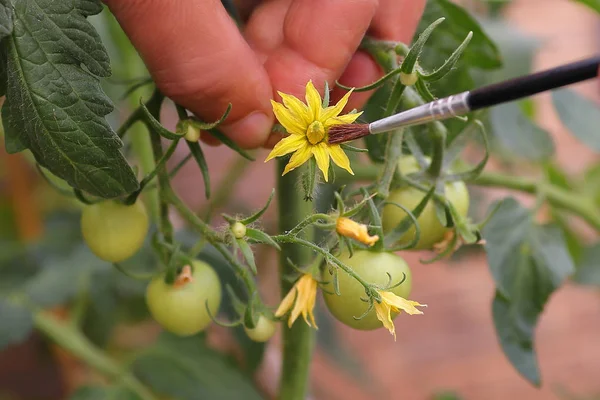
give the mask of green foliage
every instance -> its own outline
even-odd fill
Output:
[[[25,307],[19,305],[0,298],[0,318],[2,318],[2,323],[0,326],[0,351],[10,345],[21,343],[28,338],[30,333],[33,328],[33,322],[31,314]]]
[[[13,15],[12,6],[10,0],[0,0],[0,41],[12,33],[13,29]]]
[[[590,8],[596,12],[596,13],[600,13],[600,0],[572,0],[574,1],[582,4]]]
[[[535,385],[540,385],[541,380],[534,349],[534,329],[541,313],[549,297],[574,271],[573,262],[566,248],[563,236],[555,226],[547,225],[542,226],[534,224],[533,215],[512,198],[508,198],[503,201],[484,229],[483,235],[487,242],[486,247],[489,266],[495,281],[497,290],[492,308],[495,326],[503,350],[516,369],[527,379]]]
[[[595,245],[585,248],[580,261],[576,266],[577,270],[573,277],[573,281],[583,285],[600,286],[600,243],[595,244]]]
[[[520,108],[517,103],[509,103],[497,106],[490,110],[490,119],[495,139],[504,149],[509,151],[510,153],[531,161],[542,161],[547,159],[554,155],[555,148],[551,137],[548,132],[539,127],[528,118]]]
[[[8,87],[6,93],[6,103],[1,107],[7,151],[12,153],[21,151],[27,148],[33,153],[38,163],[65,180],[72,186],[98,196],[108,198],[124,195],[137,189],[138,183],[129,165],[119,150],[122,143],[103,117],[113,110],[111,103],[100,88],[99,78],[110,75],[109,59],[96,32],[84,18],[102,11],[100,4],[93,0],[72,0],[57,2],[49,0],[24,0],[14,3],[14,30],[11,36],[6,38]]]
[[[116,386],[112,387],[96,386],[83,386],[73,393],[69,400],[142,400],[136,394],[125,388]]]
[[[600,153],[600,109],[597,104],[587,99],[570,89],[562,89],[553,92],[552,97],[555,108],[562,122],[568,128],[570,132],[589,148]]]
[[[250,400],[262,398],[253,386],[248,378],[241,374],[233,364],[222,355],[206,347],[201,339],[195,336],[184,338],[178,338],[168,334],[163,334],[154,346],[144,350],[136,359],[133,364],[133,368],[137,376],[150,387],[158,393],[175,397],[181,400],[195,400],[200,398],[229,400],[236,400],[242,398]]]

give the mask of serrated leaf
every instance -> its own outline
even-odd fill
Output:
[[[256,390],[249,379],[245,376],[228,360],[218,353],[206,347],[201,339],[194,336],[185,338],[181,338],[165,333],[159,339],[155,345],[143,351],[133,364],[134,373],[145,383],[156,392],[162,395],[171,396],[180,400],[214,399],[225,400],[258,400],[262,398]]]
[[[578,2],[590,8],[595,11],[595,12],[600,13],[600,0],[572,0]]]
[[[463,41],[471,30],[473,34],[473,38],[462,56],[464,61],[467,65],[484,69],[493,69],[502,65],[500,54],[496,45],[484,31],[478,22],[462,7],[448,0],[429,0],[418,30],[422,31],[431,23],[441,17],[446,17],[446,22],[438,27],[432,34],[429,43],[436,43],[430,50],[442,53],[445,58],[449,58],[452,53]]]
[[[33,321],[31,313],[25,307],[12,303],[5,299],[0,298],[0,317],[2,321],[0,325],[0,351],[6,347],[15,344],[21,343],[27,339],[33,327]]]
[[[8,81],[7,72],[7,50],[6,41],[0,41],[0,96],[4,96],[6,93]],[[10,144],[11,148],[19,148],[19,144],[17,143],[15,144]]]
[[[139,396],[128,389],[116,386],[112,387],[94,386],[84,386],[77,389],[68,400],[142,400]]]
[[[595,245],[587,248],[584,251],[580,261],[577,266],[577,271],[573,277],[574,282],[584,285],[600,286],[600,242]]]
[[[0,41],[12,33],[13,29],[13,14],[11,2],[10,0],[0,0]]]
[[[534,385],[540,385],[540,377],[534,347],[534,331],[539,317],[549,297],[566,279],[574,270],[573,263],[560,230],[554,225],[535,225],[533,215],[514,199],[508,198],[502,202],[493,216],[485,226],[483,233],[486,243],[488,262],[497,287],[497,293],[493,303],[494,322],[501,345],[507,357],[518,371]]]
[[[550,158],[554,153],[555,149],[553,141],[548,132],[538,126],[524,115],[523,111],[519,108],[518,104],[513,102],[496,106],[490,110],[490,118],[495,138],[501,145],[515,155],[534,161],[544,160]]]
[[[8,47],[7,67],[8,85],[5,104],[2,109],[2,119],[5,131],[6,149],[12,153],[28,148],[32,152],[38,163],[76,188],[104,198],[113,198],[132,192],[138,188],[136,177],[120,151],[123,144],[107,123],[105,116],[113,110],[112,104],[102,91],[98,76],[104,77],[110,74],[109,60],[98,35],[84,17],[102,11],[101,3],[91,0],[25,0],[14,3],[14,30],[12,36],[6,39]]]
[[[587,99],[571,89],[564,88],[553,92],[552,95],[553,104],[562,122],[576,138],[588,147],[600,153],[600,107],[592,101]]]

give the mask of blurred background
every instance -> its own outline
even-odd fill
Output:
[[[371,332],[354,331],[332,320],[318,303],[318,345],[312,368],[312,398],[317,399],[507,399],[600,399],[600,297],[596,288],[568,285],[552,296],[537,327],[536,345],[543,382],[541,390],[530,385],[510,365],[498,345],[490,310],[495,288],[483,253],[476,251],[461,252],[449,262],[419,265],[420,253],[403,254],[413,269],[413,299],[429,305],[424,317],[396,318],[397,342],[384,329]],[[104,267],[94,266],[82,245],[78,224],[77,202],[60,194],[41,178],[27,154],[9,155],[0,151],[0,291],[24,279],[22,275],[41,268],[46,274],[30,285],[35,290],[54,279],[63,281],[73,268],[92,271],[82,285]],[[500,47],[504,61],[502,69],[473,76],[478,83],[539,70],[593,55],[600,51],[600,16],[573,0],[464,1],[460,3],[469,8]],[[81,384],[101,380],[91,370],[36,334],[29,332],[24,341],[0,351],[0,400],[64,400]],[[256,154],[258,162],[249,163],[225,147],[205,147],[214,190],[211,202],[206,202],[200,173],[195,164],[188,163],[175,179],[175,188],[195,211],[247,212],[263,205],[275,184],[273,165],[259,162],[265,154]],[[99,306],[88,289],[88,312],[82,323],[87,334],[118,358],[123,349],[142,348],[154,341],[160,329],[147,318],[141,298],[144,287],[119,275],[111,276],[110,290],[116,299],[108,306]],[[114,75],[104,87],[121,111],[109,115],[115,128],[138,99],[118,101],[127,88],[121,82],[145,76],[144,68],[111,17],[104,12],[92,20],[102,35],[113,62]],[[550,96],[544,93],[531,102],[535,124],[554,138],[557,162],[569,173],[578,173],[599,162],[598,156],[566,131],[555,113]],[[267,397],[276,391],[281,360],[279,354],[280,340],[278,336],[265,348],[262,363],[253,376]],[[261,289],[267,304],[275,306],[279,298],[276,253],[263,247],[257,253]],[[214,325],[207,334],[211,345],[236,357],[241,354],[235,333]],[[61,291],[60,297],[44,298],[49,309],[59,317],[68,319],[78,301],[76,292]],[[578,85],[573,88],[590,100],[600,101],[599,82]],[[20,251],[27,244],[35,244],[40,252],[52,249],[52,257],[28,257]],[[506,192],[473,188],[474,196],[485,202]],[[263,222],[268,232],[275,232],[275,207],[271,207]],[[166,106],[163,120],[167,127],[174,128],[176,112]],[[152,262],[147,254],[140,254],[131,264]],[[184,146],[171,162],[176,163],[187,154]],[[2,324],[16,322],[0,314]],[[499,168],[499,163],[491,160],[488,169]],[[224,222],[215,216],[212,224],[219,225]],[[590,240],[598,239],[588,232]],[[63,271],[55,274],[51,268]]]

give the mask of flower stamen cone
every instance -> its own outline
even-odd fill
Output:
[[[302,315],[306,323],[311,327],[318,328],[315,321],[313,312],[316,300],[317,288],[318,283],[311,274],[304,274],[294,285],[290,291],[284,297],[275,313],[277,318],[284,316],[290,309],[292,310],[288,320],[288,327],[291,327],[297,318]]]
[[[379,239],[378,235],[371,236],[368,232],[367,226],[356,222],[351,219],[344,217],[339,217],[336,222],[336,230],[340,235],[357,240],[358,241],[369,246],[373,246]]]
[[[407,300],[388,291],[377,291],[381,298],[381,302],[375,301],[374,306],[377,318],[381,321],[385,328],[394,336],[394,340],[396,340],[395,326],[393,322],[391,314],[392,312],[396,313],[403,311],[410,315],[424,314],[424,313],[415,307],[426,307],[426,306],[415,301]]]
[[[362,113],[339,115],[347,104],[351,91],[347,92],[341,100],[334,106],[323,107],[321,96],[310,80],[306,86],[306,103],[291,95],[278,92],[284,104],[271,100],[274,114],[279,122],[289,134],[277,144],[266,158],[265,162],[277,157],[293,154],[284,170],[283,175],[297,168],[314,156],[318,167],[322,172],[326,182],[328,180],[330,159],[338,166],[353,174],[348,157],[338,144],[328,144],[328,129],[335,125],[353,123]]]

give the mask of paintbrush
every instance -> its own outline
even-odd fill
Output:
[[[366,124],[351,124],[335,125],[328,130],[328,143],[337,144],[346,142],[370,135],[388,132],[403,127],[416,125],[463,115],[473,111],[520,99],[546,91],[594,78],[598,75],[600,64],[600,56],[591,58],[568,64],[540,72],[516,78],[436,100],[379,120]]]

